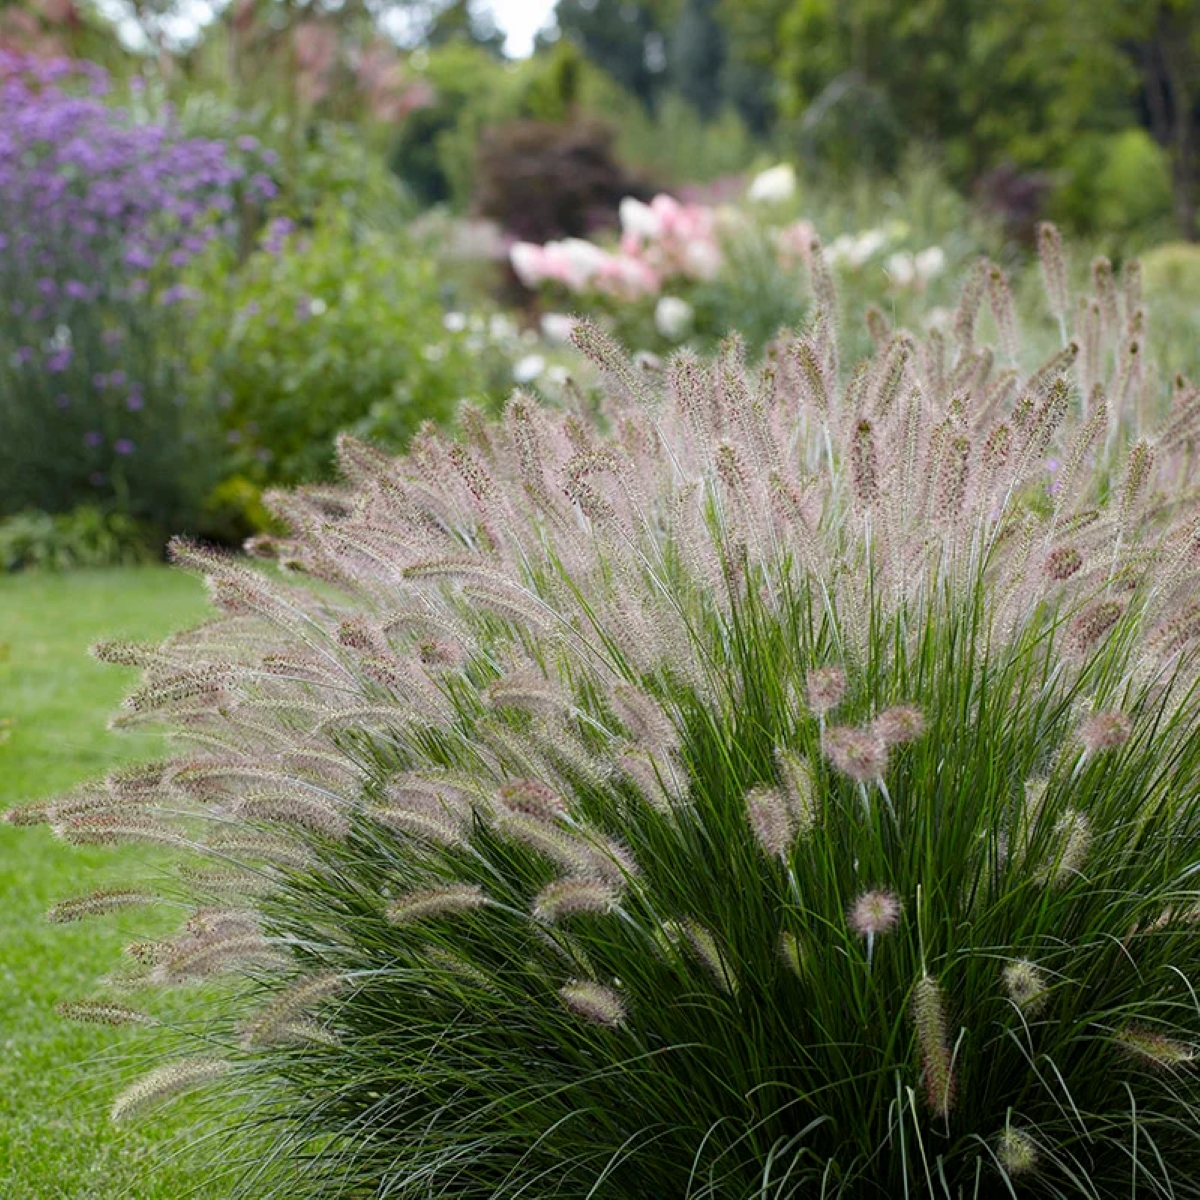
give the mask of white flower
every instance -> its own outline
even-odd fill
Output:
[[[830,264],[836,266],[849,262],[857,241],[852,235],[844,234],[837,237],[825,250],[825,255]]]
[[[688,243],[684,251],[684,264],[686,272],[693,278],[706,281],[712,279],[718,272],[721,266],[721,251],[714,241],[697,239]]]
[[[493,341],[501,342],[510,340],[515,338],[517,334],[517,328],[512,319],[503,314],[494,314],[488,321],[488,334]]]
[[[524,356],[515,363],[513,369],[513,379],[520,384],[525,384],[533,382],[542,374],[546,367],[546,361],[544,357],[538,354],[530,354]]]
[[[556,243],[551,244],[564,258],[567,269],[566,285],[574,291],[583,289],[605,265],[610,257],[608,253],[590,241],[578,238],[568,238]]]
[[[946,265],[946,257],[944,251],[938,246],[932,246],[916,254],[914,261],[917,276],[923,283],[943,273]]]
[[[551,344],[559,345],[567,343],[576,322],[575,318],[567,314],[559,313],[546,313],[541,317],[540,326],[543,337]]]
[[[559,364],[553,364],[547,369],[545,379],[550,383],[559,387],[565,385],[570,378],[570,372],[566,367]]]
[[[648,205],[632,197],[625,197],[619,204],[619,218],[622,232],[640,238],[651,240],[658,238],[662,231],[662,222],[660,216]]]
[[[947,308],[939,306],[929,310],[924,319],[924,324],[927,329],[941,331],[948,329],[953,319],[953,313]]]
[[[911,285],[917,277],[917,271],[914,260],[913,255],[907,252],[902,251],[890,255],[885,264],[885,269],[892,282],[900,287],[905,288]]]
[[[309,311],[311,315],[316,316],[324,314],[327,310],[327,304],[322,298],[316,297],[310,302]]]
[[[669,296],[662,296],[655,307],[654,320],[658,332],[665,338],[672,341],[677,341],[684,337],[690,329],[694,314],[693,307],[681,298]]]
[[[797,181],[794,168],[789,164],[779,164],[760,173],[750,184],[747,194],[749,201],[757,203],[780,203],[792,198],[796,191]]]
[[[872,229],[859,234],[857,238],[853,239],[847,260],[852,267],[861,267],[887,244],[887,236],[882,230]]]
[[[467,318],[462,312],[452,311],[444,314],[443,319],[443,326],[448,332],[457,333],[464,331],[467,326]]]

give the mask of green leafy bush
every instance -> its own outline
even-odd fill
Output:
[[[0,572],[37,568],[59,570],[85,567],[123,566],[151,561],[160,555],[162,532],[119,512],[106,512],[90,505],[65,513],[52,515],[38,510],[27,511],[0,520]]]
[[[1105,136],[1080,137],[1069,150],[1063,171],[1064,179],[1054,199],[1053,209],[1057,217],[1082,232],[1120,240],[1139,233],[1143,237],[1170,230],[1173,220],[1173,201],[1170,156],[1143,130],[1136,128]]]
[[[196,377],[212,377],[222,398],[221,420],[227,445],[226,472],[256,487],[326,478],[332,466],[334,434],[345,429],[395,447],[401,446],[423,421],[448,418],[462,398],[477,397],[479,378],[462,334],[445,329],[436,265],[402,234],[384,234],[359,227],[342,210],[322,210],[312,228],[300,230],[279,219],[266,229],[261,245],[239,269],[227,251],[207,258],[191,281],[199,294],[190,346]]]
[[[99,657],[147,669],[121,723],[167,720],[193,749],[11,819],[48,821],[69,842],[156,841],[188,851],[169,903],[189,893],[198,909],[174,940],[139,945],[117,981],[126,994],[72,1006],[81,1019],[139,1022],[136,989],[228,978],[179,1030],[192,1056],[159,1067],[114,1102],[125,1120],[176,1094],[220,1079],[215,1111],[241,1131],[213,1168],[241,1176],[235,1195],[274,1195],[260,1165],[289,1162],[314,1195],[609,1198],[940,1197],[1200,1195],[1200,894],[1195,865],[1200,854],[1200,633],[1195,455],[1200,391],[1180,379],[1169,415],[1158,412],[1135,279],[1072,305],[1056,236],[1042,231],[1049,309],[1075,337],[1029,374],[1002,274],[972,273],[947,333],[921,338],[871,322],[878,351],[857,367],[841,362],[828,264],[811,257],[816,314],[760,372],[749,372],[734,341],[712,362],[681,352],[659,378],[639,371],[591,324],[575,337],[609,382],[604,427],[513,397],[500,424],[468,419],[461,443],[423,432],[399,461],[347,439],[339,444],[345,484],[275,497],[292,535],[257,547],[286,566],[285,576],[181,543],[176,558],[208,578],[218,619],[155,648],[111,643]],[[59,905],[60,921],[147,902],[144,893],[105,893]],[[997,345],[976,339],[983,306],[992,307]]]

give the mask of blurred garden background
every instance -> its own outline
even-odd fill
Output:
[[[584,313],[609,326],[651,372],[679,347],[712,348],[736,328],[753,360],[772,353],[775,334],[804,320],[811,300],[804,264],[817,236],[837,276],[846,319],[846,343],[863,351],[897,324],[933,331],[951,323],[957,282],[982,255],[1007,270],[1024,324],[1057,348],[1060,328],[1037,302],[1036,226],[1051,219],[1067,234],[1072,270],[1104,291],[1128,258],[1140,257],[1154,353],[1174,370],[1200,371],[1200,2],[1173,0],[558,0],[557,5],[430,0],[31,0],[0,7],[0,785],[9,804],[59,790],[149,746],[114,740],[103,724],[129,679],[84,657],[99,636],[156,637],[203,614],[199,587],[159,566],[168,537],[182,532],[232,547],[272,526],[263,495],[278,487],[333,478],[333,439],[341,429],[398,451],[430,421],[447,428],[499,410],[515,386],[556,405],[591,407],[596,383],[568,340],[574,318]],[[117,1142],[92,1117],[105,1088],[84,1065],[102,1043],[94,1030],[62,1029],[51,1009],[91,979],[122,933],[67,937],[41,924],[41,914],[81,870],[80,852],[0,829],[0,1080],[0,1195],[18,1197],[191,1195],[184,1181],[145,1191],[138,1172],[154,1150],[141,1132]]]

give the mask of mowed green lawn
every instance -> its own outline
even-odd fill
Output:
[[[0,1197],[4,1200],[118,1200],[174,1200],[193,1195],[215,1200],[222,1191],[207,1184],[195,1162],[177,1162],[171,1151],[181,1123],[170,1115],[132,1129],[116,1128],[108,1121],[108,1105],[124,1083],[152,1065],[145,1034],[67,1022],[53,1013],[56,1002],[94,995],[98,978],[119,963],[123,944],[147,932],[146,913],[53,926],[43,916],[53,902],[152,872],[161,857],[135,847],[115,851],[74,848],[55,841],[46,829],[0,826]],[[58,792],[124,762],[161,753],[163,746],[154,736],[111,733],[105,723],[137,675],[92,661],[86,648],[101,637],[155,640],[204,616],[205,600],[200,582],[176,570],[149,568],[0,577],[0,809]]]

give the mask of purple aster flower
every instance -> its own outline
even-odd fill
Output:
[[[84,444],[90,448],[97,448],[103,443],[103,435],[98,431],[89,431],[84,434],[83,438]]]
[[[114,445],[114,449],[117,454],[123,456],[128,456],[133,454],[135,450],[135,444],[129,438],[120,438],[115,441]]]
[[[46,360],[46,369],[49,374],[61,373],[69,367],[73,357],[73,352],[68,346],[53,352]]]

